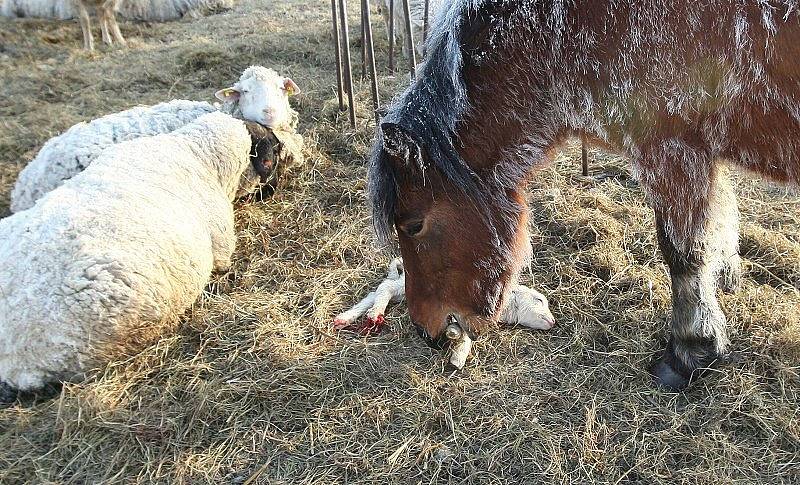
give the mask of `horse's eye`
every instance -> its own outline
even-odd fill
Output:
[[[403,224],[402,227],[403,232],[410,237],[414,237],[418,235],[423,229],[424,225],[424,220],[419,220],[417,221],[413,221]]]

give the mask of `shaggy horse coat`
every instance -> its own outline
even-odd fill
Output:
[[[578,135],[627,157],[656,214],[659,243],[671,273],[673,297],[672,331],[668,349],[652,369],[661,384],[675,389],[686,386],[696,369],[706,367],[727,351],[726,321],[715,296],[720,280],[725,288],[734,288],[739,273],[737,204],[725,175],[725,164],[754,172],[788,184],[800,182],[800,17],[797,0],[709,0],[698,2],[663,0],[455,0],[438,13],[427,47],[428,57],[413,84],[396,100],[383,121],[370,166],[370,189],[376,228],[385,239],[395,227],[409,280],[427,284],[406,288],[411,317],[433,338],[441,332],[453,317],[469,332],[478,334],[494,323],[529,251],[524,184],[566,138]]]

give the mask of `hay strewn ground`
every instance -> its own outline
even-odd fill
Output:
[[[76,122],[134,105],[181,97],[204,100],[253,62],[289,72],[306,93],[295,100],[309,149],[307,169],[284,181],[274,198],[242,204],[237,214],[241,240],[232,272],[216,277],[179,332],[127,361],[115,363],[81,385],[68,385],[55,400],[0,410],[0,482],[5,483],[428,483],[433,482],[800,483],[800,193],[744,178],[737,180],[744,220],[742,246],[747,273],[740,293],[722,298],[739,360],[679,396],[654,390],[645,370],[653,352],[662,348],[669,305],[668,278],[655,243],[651,215],[622,161],[594,152],[593,170],[615,172],[618,176],[590,186],[578,181],[574,146],[531,185],[534,264],[526,280],[549,295],[559,326],[547,334],[508,329],[488,336],[477,345],[475,359],[463,374],[451,377],[443,372],[443,359],[415,336],[401,306],[390,313],[391,332],[376,339],[334,338],[328,332],[330,319],[379,280],[389,257],[374,250],[364,198],[364,161],[371,135],[367,84],[359,84],[360,127],[354,132],[335,107],[327,2],[242,0],[231,12],[168,24],[122,23],[130,49],[82,53],[78,22],[0,21],[0,212],[7,210],[9,190],[18,171],[44,141]],[[386,78],[381,83],[385,99],[405,81]]]

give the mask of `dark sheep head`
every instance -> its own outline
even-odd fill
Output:
[[[270,129],[263,126],[258,123],[246,121],[245,123],[252,141],[250,156],[251,162],[262,183],[266,184],[275,172],[276,164],[276,159],[281,147],[281,143]]]

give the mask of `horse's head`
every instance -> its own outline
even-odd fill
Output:
[[[406,296],[412,320],[430,344],[438,347],[443,341],[443,332],[448,323],[455,321],[472,337],[496,323],[507,296],[528,256],[530,247],[526,228],[527,214],[521,194],[515,190],[506,189],[489,193],[496,184],[482,182],[480,175],[465,165],[448,170],[429,156],[429,150],[416,137],[396,124],[384,123],[375,150],[370,176],[374,218],[379,234],[386,235],[395,229],[407,273]]]

